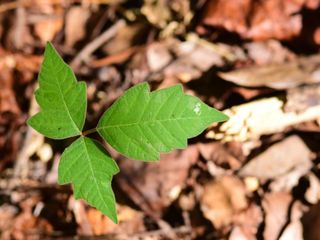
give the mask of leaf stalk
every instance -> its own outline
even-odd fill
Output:
[[[96,128],[92,128],[92,129],[87,130],[82,133],[82,136],[86,136],[93,133],[97,132],[97,129]]]

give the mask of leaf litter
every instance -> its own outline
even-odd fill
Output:
[[[246,0],[236,1],[198,1],[196,5],[185,0],[169,1],[145,1],[140,5],[126,1],[66,1],[62,4],[51,0],[45,2],[39,1],[1,1],[0,6],[0,167],[1,171],[0,186],[0,234],[2,239],[14,239],[89,236],[100,236],[109,239],[319,239],[319,144],[320,124],[318,68],[319,31],[320,23],[317,17],[319,1],[289,1],[271,0],[260,2]],[[146,163],[131,161],[112,151],[112,156],[119,164],[121,171],[114,181],[119,221],[119,225],[114,224],[97,210],[74,198],[70,188],[57,185],[57,164],[63,149],[71,143],[67,140],[61,143],[38,136],[24,124],[33,107],[32,96],[46,41],[52,41],[67,62],[77,59],[74,71],[88,86],[88,119],[84,129],[91,128],[109,106],[130,86],[147,81],[153,90],[181,83],[187,93],[198,97],[209,105],[224,111],[231,118],[228,122],[211,127],[200,136],[190,140],[188,149],[162,155],[159,163]],[[196,114],[203,110],[194,105],[192,109]]]

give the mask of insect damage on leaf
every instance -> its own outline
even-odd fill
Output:
[[[86,83],[77,81],[71,69],[57,53],[52,44],[48,43],[45,50],[44,59],[39,76],[39,89],[34,93],[41,111],[28,120],[28,124],[36,130],[49,138],[62,139],[82,135],[65,149],[61,157],[58,170],[58,180],[59,184],[73,183],[75,199],[82,198],[108,216],[112,221],[117,222],[116,203],[111,184],[113,176],[119,172],[118,166],[106,151],[101,144],[94,140],[83,136],[82,130],[84,125],[87,105],[86,90]],[[96,129],[102,138],[122,154],[134,159],[147,161],[158,160],[161,152],[168,152],[174,149],[181,149],[187,147],[187,139],[194,137],[201,133],[210,123],[228,120],[227,116],[215,109],[210,107],[197,98],[183,93],[181,84],[150,93],[148,83],[142,83],[130,89],[107,110],[100,119]],[[85,133],[93,133],[92,129]]]

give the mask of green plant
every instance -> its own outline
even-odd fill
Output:
[[[198,98],[184,94],[180,84],[166,89],[150,92],[148,84],[144,83],[135,86],[128,90],[104,113],[95,129],[82,132],[85,122],[87,103],[85,82],[77,82],[74,73],[58,54],[50,42],[45,48],[44,59],[38,79],[39,87],[34,93],[41,110],[28,120],[28,124],[40,133],[49,138],[56,139],[62,139],[79,136],[62,154],[58,170],[58,180],[59,184],[73,183],[75,199],[82,198],[98,209],[116,223],[117,219],[114,193],[111,186],[112,177],[120,171],[117,165],[100,143],[85,136],[89,133],[97,131],[105,141],[122,154],[132,159],[147,161],[157,161],[161,152],[168,152],[174,149],[182,149],[187,147],[187,139],[199,135],[211,122],[227,121],[227,116],[203,103]]]

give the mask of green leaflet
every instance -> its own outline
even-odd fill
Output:
[[[98,209],[110,218],[113,222],[117,223],[115,199],[112,189],[111,184],[112,177],[119,172],[118,166],[114,161],[107,153],[99,143],[89,138],[84,137],[80,137],[67,148],[66,148],[61,157],[58,172],[58,180],[59,184],[73,183],[74,187],[74,194],[76,199],[83,198],[90,204]]]
[[[166,89],[150,92],[149,88],[147,83],[143,83],[131,88],[110,107],[103,115],[98,123],[97,130],[102,137],[114,148],[125,156],[139,160],[158,160],[161,152],[168,152],[174,149],[184,149],[187,145],[187,139],[194,137],[201,133],[210,123],[223,121],[229,119],[226,115],[208,106],[197,98],[183,93],[181,84]]]
[[[41,111],[29,119],[28,124],[36,130],[49,138],[58,139],[62,139],[74,136],[80,135],[84,125],[87,105],[86,92],[86,86],[85,82],[80,82],[78,83],[71,68],[63,61],[54,48],[51,43],[48,43],[45,50],[44,59],[38,79],[39,79],[39,88],[35,93],[36,99],[41,109]]]

